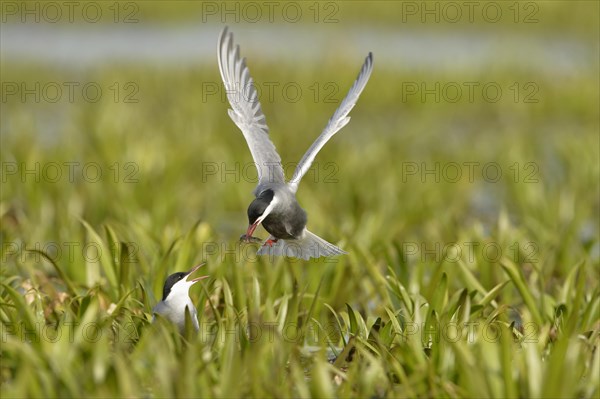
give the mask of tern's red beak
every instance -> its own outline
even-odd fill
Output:
[[[246,235],[248,237],[252,237],[252,235],[260,223],[260,221],[256,220],[258,221],[256,221],[248,227]]]
[[[195,266],[188,272],[186,277],[186,281],[188,281],[187,279],[190,275],[196,271],[201,267],[205,265],[207,263],[202,263]],[[207,275],[203,276],[201,276],[191,280],[188,280],[193,283],[197,282],[201,280],[210,277]]]

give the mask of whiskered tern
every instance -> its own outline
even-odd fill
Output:
[[[201,276],[188,281],[188,277],[205,264],[199,264],[187,272],[178,272],[170,275],[165,281],[162,300],[153,308],[153,314],[158,314],[178,326],[181,333],[185,330],[185,313],[189,312],[190,318],[196,331],[199,331],[199,325],[197,317],[197,311],[189,295],[189,290],[192,285],[201,280],[210,276]]]
[[[254,85],[244,58],[241,58],[239,46],[233,44],[233,35],[225,28],[220,35],[218,42],[217,55],[220,72],[231,108],[227,113],[242,132],[248,145],[258,172],[259,181],[254,191],[255,199],[247,209],[249,224],[246,234],[240,238],[248,242],[259,240],[251,235],[261,223],[270,236],[259,250],[258,255],[287,256],[306,259],[345,254],[343,250],[315,235],[306,228],[307,220],[306,212],[299,206],[295,195],[302,177],[306,174],[317,154],[329,139],[349,122],[349,114],[369,80],[373,67],[373,57],[370,52],[365,60],[356,80],[320,135],[307,151],[297,166],[291,180],[286,183],[280,157],[269,137],[267,124]]]

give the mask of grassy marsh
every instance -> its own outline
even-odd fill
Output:
[[[35,86],[35,82],[93,82],[104,90],[98,101],[35,101],[12,96],[2,102],[2,149],[0,326],[2,333],[0,376],[2,397],[480,397],[598,397],[600,381],[600,301],[598,57],[563,75],[499,64],[485,71],[446,66],[436,74],[414,68],[387,68],[375,52],[375,72],[351,115],[352,121],[326,145],[300,187],[297,198],[309,214],[309,229],[349,251],[348,256],[306,262],[255,257],[256,246],[237,243],[246,226],[246,210],[256,178],[243,137],[227,115],[224,96],[207,91],[220,83],[215,60],[200,66],[157,66],[127,62],[77,70],[2,59],[2,81]],[[278,82],[273,95],[260,98],[272,138],[286,164],[296,162],[320,132],[350,86],[366,53],[357,52],[353,63],[332,54],[320,64],[277,66],[244,50],[248,38],[237,36],[256,83]],[[169,324],[148,322],[167,275],[202,261],[211,277],[196,285],[190,293],[199,310],[201,333],[179,336]],[[540,2],[545,30],[555,26],[597,48],[590,32],[557,18],[561,10]],[[501,88],[503,94],[493,102],[478,90],[489,83]],[[289,82],[303,91],[297,100],[281,89]],[[360,11],[349,6],[342,9],[349,25]],[[468,82],[477,82],[474,100],[467,98]],[[598,16],[580,25],[598,29]],[[452,96],[457,87],[464,93],[456,102]],[[510,31],[508,22],[493,29]],[[385,5],[379,4],[378,15],[385,15]],[[422,94],[422,84],[435,94]],[[581,7],[572,12],[584,19]]]

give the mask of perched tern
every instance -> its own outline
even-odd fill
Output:
[[[258,251],[259,255],[287,256],[306,259],[345,254],[344,251],[307,230],[307,215],[298,203],[295,196],[301,179],[309,169],[317,154],[329,139],[349,122],[349,114],[369,80],[373,67],[373,57],[370,52],[365,60],[356,80],[320,135],[304,155],[296,168],[292,179],[286,183],[280,157],[269,137],[267,124],[254,85],[244,58],[241,58],[239,46],[233,44],[233,36],[226,28],[221,32],[218,42],[217,55],[220,72],[231,108],[227,113],[242,132],[248,145],[258,172],[259,181],[254,191],[255,199],[248,208],[249,225],[246,233],[240,238],[248,243],[258,240],[251,235],[261,223],[270,236]]]
[[[197,311],[189,295],[189,290],[192,285],[201,280],[210,276],[201,276],[188,281],[188,277],[205,264],[199,264],[187,272],[178,272],[170,275],[165,281],[162,300],[153,308],[153,314],[158,314],[178,326],[181,333],[185,330],[185,311],[189,312],[190,318],[196,331],[200,331],[197,316]]]

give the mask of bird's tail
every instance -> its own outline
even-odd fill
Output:
[[[279,239],[272,245],[265,244],[257,251],[258,255],[283,256],[303,259],[308,260],[312,258],[326,257],[345,254],[346,252],[321,238],[307,230],[306,230],[303,239],[287,240]]]

